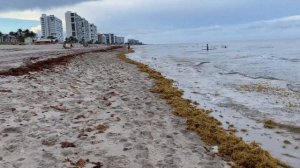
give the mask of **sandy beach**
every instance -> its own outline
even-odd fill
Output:
[[[0,71],[6,70],[10,68],[16,68],[21,66],[25,64],[29,61],[34,62],[45,60],[51,58],[55,58],[60,57],[66,55],[74,54],[82,52],[86,52],[91,50],[104,49],[107,47],[103,45],[92,45],[89,47],[84,47],[80,45],[74,44],[74,47],[71,49],[64,49],[62,44],[56,44],[54,45],[25,45],[21,46],[15,45],[0,45]]]
[[[201,167],[222,168],[227,166],[226,162],[216,155],[215,150],[202,142],[197,134],[186,129],[186,120],[173,115],[173,110],[164,100],[160,99],[158,94],[152,93],[150,90],[154,82],[144,73],[139,72],[136,66],[122,62],[117,57],[118,51],[85,54],[72,59],[67,66],[59,66],[39,72],[33,72],[28,75],[20,76],[1,76],[0,81],[0,123],[1,127],[0,134],[0,167],[7,168],[18,167],[22,168],[35,167],[74,167],[137,168],[150,168],[154,167],[167,168],[174,168],[178,167],[191,168]]]

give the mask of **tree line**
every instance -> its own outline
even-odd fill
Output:
[[[34,38],[34,36],[35,38],[37,34],[32,31],[28,30],[30,29],[21,30],[23,29],[19,29],[15,32],[13,31],[9,32],[9,35],[15,36],[19,42],[24,42],[24,39],[28,37]],[[1,31],[0,34],[0,36],[3,36],[4,35]]]

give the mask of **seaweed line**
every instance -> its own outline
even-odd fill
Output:
[[[148,74],[154,81],[154,87],[150,90],[154,93],[158,93],[162,99],[166,100],[168,104],[174,108],[174,113],[179,116],[187,119],[187,128],[196,132],[201,138],[205,142],[210,145],[217,145],[219,148],[219,155],[228,161],[232,161],[233,163],[232,167],[259,168],[274,168],[278,167],[289,168],[290,166],[272,157],[269,152],[262,149],[257,143],[253,142],[248,144],[241,138],[236,136],[233,132],[229,132],[225,130],[222,126],[221,122],[209,115],[207,110],[198,108],[193,104],[191,100],[185,99],[182,97],[184,92],[180,90],[173,85],[174,81],[169,79],[166,79],[161,73],[154,70],[148,66],[139,62],[127,58],[126,54],[133,52],[135,50],[130,50],[127,52],[123,52],[118,54],[118,58],[127,63],[131,64],[136,65],[139,70]]]

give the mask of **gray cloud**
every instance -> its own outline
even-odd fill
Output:
[[[41,9],[49,9],[61,6],[72,5],[77,4],[82,2],[93,1],[99,1],[97,0],[25,0],[27,1],[21,0],[5,0],[1,2],[0,9],[1,12],[5,11],[16,10],[36,9],[38,8]]]
[[[65,11],[69,10],[74,11],[91,22],[97,24],[99,32],[110,32],[130,38],[136,38],[141,40],[146,43],[160,43],[189,42],[236,39],[246,39],[259,38],[264,39],[268,38],[291,37],[300,37],[300,1],[290,0],[279,1],[269,0],[225,0],[221,1],[217,0],[100,0],[96,3],[91,0],[26,0],[26,6],[23,0],[2,0],[0,8],[0,18],[2,13],[2,18],[30,18],[39,18],[41,13],[53,14],[63,20]],[[24,17],[20,10],[30,8],[42,8],[42,10],[33,10],[28,12],[24,12]],[[3,10],[11,8],[11,12],[3,12]]]
[[[280,39],[289,39],[300,38],[300,15],[293,17],[299,19],[288,19],[291,17],[282,18],[271,20],[261,21],[243,24],[232,25],[224,26],[215,26],[194,28],[188,29],[164,30],[148,31],[143,29],[144,33],[132,33],[127,36],[131,38],[136,38],[146,43],[152,44],[159,43],[180,43],[203,42],[207,42],[239,40],[257,40]]]

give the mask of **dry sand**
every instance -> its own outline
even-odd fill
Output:
[[[171,108],[155,94],[149,91],[153,83],[146,74],[140,73],[135,66],[124,63],[116,57],[117,51],[112,52],[87,54],[73,59],[68,66],[59,66],[53,69],[18,77],[0,77],[0,168],[7,168],[20,167],[24,168],[47,167],[77,167],[138,168],[142,167],[147,168],[157,167],[166,168],[182,167],[187,168],[205,167],[218,168],[225,167],[226,163],[222,159],[215,155],[212,149],[204,144],[194,132],[185,129],[185,120],[174,115]]]
[[[25,64],[29,61],[33,62],[38,61],[44,60],[46,59],[59,57],[68,54],[72,54],[80,52],[83,52],[96,49],[102,49],[106,48],[106,46],[100,45],[92,45],[89,47],[84,47],[81,45],[76,45],[71,49],[64,49],[62,44],[57,44],[53,45],[0,45],[0,71],[2,71],[11,68],[16,68]]]

